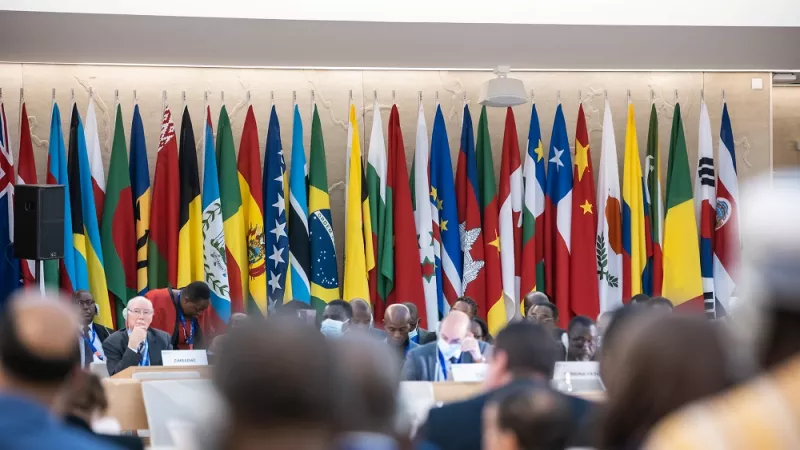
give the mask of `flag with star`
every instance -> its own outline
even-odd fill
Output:
[[[311,258],[310,265],[310,284],[311,304],[320,316],[328,302],[340,298],[333,226],[331,216],[325,150],[321,123],[316,103],[314,103],[313,110],[309,164],[309,190],[308,194],[309,224],[309,245]]]
[[[239,185],[241,194],[247,261],[247,277],[243,276],[243,283],[249,302],[245,310],[250,311],[257,311],[265,315],[267,311],[267,286],[265,246],[264,235],[264,206],[263,201],[261,165],[258,130],[252,105],[249,105],[246,116],[241,138],[238,157],[238,165]],[[307,246],[307,232],[305,240]]]
[[[572,204],[570,271],[571,286],[570,291],[570,315],[578,316],[596,317],[599,312],[598,289],[598,283],[588,282],[596,277],[597,270],[595,249],[598,211],[594,206],[595,198],[594,179],[590,146],[584,111],[581,103],[578,113],[575,143],[575,158],[573,176],[574,183],[573,187]]]
[[[308,224],[308,204],[306,190],[306,162],[303,141],[303,127],[298,105],[294,104],[294,111],[292,137],[292,152],[289,184],[290,182],[289,234],[290,268],[292,295],[293,299],[310,305],[310,284],[308,275],[310,271],[310,258]]]
[[[348,118],[348,126],[345,197],[345,214],[346,218],[343,290],[343,300],[348,301],[358,298],[370,301],[370,296],[368,279],[370,267],[366,250],[373,247],[365,241],[365,231],[370,224],[370,216],[363,214],[364,199],[369,200],[362,190],[366,191],[363,180],[362,160],[359,133],[355,105],[351,103],[349,107]],[[374,268],[374,259],[370,265]]]
[[[23,100],[21,107],[20,121],[19,150],[16,179],[16,185],[37,184],[37,176],[29,123],[26,105]],[[34,283],[35,269],[36,261],[21,259],[20,264],[22,280],[25,285],[30,285]]]
[[[714,258],[713,268],[716,303],[715,309],[716,317],[721,317],[727,314],[730,307],[730,301],[739,279],[739,273],[741,242],[739,235],[739,207],[738,203],[739,195],[734,139],[727,104],[723,101],[723,108],[719,141],[719,166],[716,190],[717,203],[716,210],[716,224],[713,244]]]
[[[468,106],[466,103],[463,110],[460,149],[457,162],[456,185],[457,210],[459,223],[460,243],[463,259],[462,282],[462,295],[472,298],[478,305],[478,315],[485,319],[487,314],[484,245],[481,222],[481,211],[478,192],[478,178],[477,159],[475,151],[475,140],[471,116]]]
[[[2,248],[2,259],[0,259],[0,307],[6,301],[11,294],[20,284],[20,271],[19,262],[14,256],[13,244],[14,240],[13,206],[14,176],[13,154],[8,131],[8,126],[2,97],[0,97],[0,248]]]
[[[391,255],[383,255],[384,248],[381,243],[385,240],[385,230],[388,225],[386,216],[388,213],[391,221],[391,213],[385,210],[387,202],[387,162],[380,108],[376,98],[373,103],[373,119],[368,152],[366,173],[367,179],[367,187],[370,205],[370,222],[374,247],[367,251],[372,251],[376,262],[377,275],[374,279],[375,283],[370,285],[370,293],[376,297],[373,299],[375,320],[382,322],[388,294],[392,287],[391,274],[391,268],[385,271],[383,267],[384,261],[388,264],[392,259]]]
[[[479,189],[483,224],[484,252],[486,275],[486,287],[487,321],[490,333],[495,336],[508,322],[503,295],[500,255],[501,247],[498,226],[498,214],[497,191],[494,174],[491,146],[486,106],[483,106],[479,120],[476,147]]]
[[[511,319],[520,312],[519,301],[519,276],[522,236],[521,220],[522,196],[522,172],[520,163],[518,137],[512,108],[507,106],[503,142],[500,173],[499,200],[499,225],[501,256],[501,265],[502,281],[507,318]]]
[[[413,200],[415,220],[419,249],[419,257],[422,270],[425,303],[426,320],[428,328],[439,322],[438,308],[437,279],[435,260],[435,256],[431,193],[428,175],[429,153],[428,148],[427,129],[424,114],[423,104],[420,102],[419,106],[416,133],[416,146],[411,173],[414,192]]]
[[[663,277],[663,227],[664,213],[661,189],[661,166],[660,147],[658,141],[658,120],[655,105],[651,105],[647,145],[647,153],[645,165],[645,183],[646,189],[645,194],[649,209],[650,238],[648,247],[647,276],[644,282],[644,290],[646,294],[653,296],[661,296]]]
[[[397,106],[393,105],[390,115],[388,133],[388,165],[386,183],[386,203],[385,216],[386,226],[381,244],[382,269],[388,286],[388,304],[394,304],[408,301],[414,303],[419,311],[425,311],[426,306],[423,288],[422,273],[419,262],[418,242],[416,236],[411,193],[405,156],[405,151]],[[424,327],[429,327],[426,314],[419,314]]]
[[[225,243],[229,290],[231,302],[231,312],[245,312],[244,297],[247,293],[246,285],[248,274],[247,244],[245,238],[245,225],[242,209],[242,200],[238,175],[234,141],[229,116],[224,103],[219,114],[216,144],[216,157],[218,165],[218,174]]]
[[[546,181],[544,152],[537,109],[534,102],[531,109],[531,116],[528,137],[527,148],[523,170],[524,190],[524,195],[522,219],[522,229],[520,298],[533,291],[545,291],[544,252],[544,229],[545,221],[544,210],[545,192]]]
[[[430,171],[431,190],[434,194],[433,198],[436,202],[440,237],[440,252],[441,276],[439,283],[443,295],[438,305],[440,315],[445,316],[449,311],[450,307],[462,293],[462,259],[460,243],[456,197],[449,143],[446,128],[445,120],[442,112],[441,105],[437,105],[431,140]]]
[[[285,175],[286,169],[280,134],[280,125],[274,104],[271,109],[265,150],[263,174],[263,204],[265,208],[264,220],[265,240],[266,265],[268,278],[267,296],[271,304],[282,304],[292,300],[284,297],[286,283],[289,252],[289,242],[287,230],[287,219],[285,195],[286,191]]]
[[[639,154],[633,103],[628,104],[624,160],[622,194],[622,231],[623,253],[623,301],[629,302],[632,296],[644,292],[642,282],[647,259],[643,183]]]
[[[595,247],[597,263],[598,291],[599,303],[601,312],[612,311],[622,306],[622,242],[620,190],[620,185],[616,144],[610,104],[606,98],[605,103],[600,161],[598,175],[597,199],[595,211],[598,216],[598,222]]]
[[[570,259],[573,175],[572,161],[563,110],[560,103],[556,111],[550,143],[545,203],[545,253],[546,291],[560,311],[558,326],[566,329],[571,316],[569,307],[570,293]]]

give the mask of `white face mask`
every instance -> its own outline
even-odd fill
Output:
[[[332,319],[326,319],[321,323],[320,332],[327,337],[338,337],[342,335],[343,331],[344,322]]]
[[[440,338],[437,342],[438,348],[442,354],[444,358],[448,360],[455,357],[459,357],[462,351],[460,343],[448,343]]]
[[[412,339],[418,335],[418,330],[419,329],[415,328],[413,330],[409,332],[409,339]]]

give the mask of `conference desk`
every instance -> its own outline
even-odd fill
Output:
[[[187,372],[199,373],[200,378],[211,378],[211,366],[183,366],[181,367],[132,367],[102,381],[108,401],[108,415],[119,421],[122,429],[127,431],[144,430],[149,429],[142,392],[142,384],[150,381],[135,378],[135,373],[145,377],[149,373],[157,372],[158,380],[183,379]],[[471,397],[480,393],[484,388],[482,383],[431,382],[435,402],[447,403]],[[580,395],[590,400],[603,400],[603,393],[588,393]],[[169,373],[174,373],[175,377],[170,377]],[[419,383],[417,382],[403,382],[407,383]]]

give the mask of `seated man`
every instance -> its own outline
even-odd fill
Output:
[[[323,310],[322,319],[320,326],[320,332],[327,337],[337,337],[343,335],[345,324],[349,322],[353,316],[353,310],[351,304],[341,299],[330,301]]]
[[[562,329],[557,327],[557,323],[559,318],[559,313],[557,307],[548,301],[545,296],[543,301],[533,304],[528,311],[527,319],[532,322],[541,325],[548,330],[555,341],[559,344],[557,347],[558,351],[557,360],[562,361],[566,360],[566,345],[563,338],[566,332]],[[543,298],[537,296],[540,301]]]
[[[98,313],[98,307],[91,293],[85,290],[78,290],[73,293],[71,299],[73,304],[77,310],[80,323],[80,328],[78,342],[80,351],[82,368],[89,368],[91,362],[101,362],[105,360],[105,355],[103,351],[102,344],[112,332],[114,331],[99,324],[93,322],[95,317]]]
[[[452,310],[460,311],[468,315],[470,319],[475,318],[478,314],[478,305],[472,298],[465,296],[458,298],[452,306]]]
[[[161,350],[172,350],[169,333],[149,327],[153,319],[154,311],[151,301],[144,297],[135,297],[129,301],[127,306],[126,329],[120,330],[112,334],[102,345],[106,356],[109,375],[114,375],[129,367],[136,366],[162,366]]]
[[[567,333],[568,337],[567,357],[566,361],[590,361],[594,358],[596,347],[597,332],[596,327],[590,319],[584,316],[576,316],[570,321]]]
[[[150,290],[144,296],[152,302],[154,312],[152,327],[166,332],[171,336],[170,341],[173,348],[182,350],[206,347],[198,320],[202,313],[209,307],[211,293],[207,284],[201,281],[196,281],[179,290],[168,288]]]
[[[349,331],[354,330],[367,330],[375,337],[381,339],[385,339],[387,334],[383,331],[374,327],[374,319],[371,306],[366,300],[358,298],[351,300],[350,304],[352,308],[352,318],[344,328]]]
[[[527,294],[523,297],[523,302],[525,314],[523,315],[527,318],[529,313],[530,315],[530,310],[533,306],[546,303],[552,303],[547,295],[543,292],[536,291],[532,291]]]
[[[459,311],[451,311],[441,322],[439,340],[421,346],[408,352],[403,369],[403,379],[411,381],[446,381],[452,378],[450,369],[452,364],[469,363],[481,363],[485,361],[483,355],[489,346],[484,342],[480,342],[472,337],[468,337],[470,322],[469,315]]]
[[[417,306],[411,302],[404,302],[403,304],[409,309],[411,316],[411,330],[409,334],[411,341],[417,344],[421,345],[436,341],[436,333],[434,332],[423,329],[419,326],[420,320]]]
[[[409,334],[411,315],[409,309],[403,304],[394,304],[387,307],[384,316],[384,329],[387,335],[387,342],[405,357],[410,350],[420,346],[409,339]]]

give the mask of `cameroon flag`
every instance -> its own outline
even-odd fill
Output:
[[[244,214],[242,210],[242,200],[236,163],[235,147],[229,117],[225,106],[223,105],[220,112],[216,145],[219,176],[220,199],[222,207],[223,227],[225,238],[227,264],[231,303],[231,312],[244,312],[244,296],[247,292],[247,274],[241,273],[248,270],[247,246],[244,233],[245,229]]]
[[[202,222],[202,211],[196,145],[190,116],[187,108],[185,106],[182,117],[178,163],[180,187],[179,200],[178,274],[176,287],[186,287],[190,282],[204,280]]]
[[[178,173],[178,153],[174,125],[171,118],[171,112],[168,106],[163,111],[160,139],[155,171],[153,186],[152,209],[148,247],[148,282],[151,289],[163,288],[168,286],[177,287],[178,250],[178,239],[179,233],[178,212],[180,207],[179,196],[180,187]]]
[[[136,239],[134,225],[133,204],[130,181],[124,129],[122,120],[121,107],[117,105],[108,181],[105,194],[101,235],[105,271],[110,301],[116,312],[116,329],[126,326],[122,311],[129,299],[137,295],[136,250]]]
[[[343,299],[349,301],[356,298],[360,298],[369,301],[368,270],[365,248],[364,227],[369,225],[369,214],[363,214],[362,207],[362,196],[363,178],[360,142],[355,106],[351,103],[349,110],[349,122],[347,147],[348,167],[346,181],[346,219]],[[374,259],[371,264],[374,268]]]
[[[662,295],[670,299],[676,306],[686,303],[688,307],[698,311],[703,311],[704,305],[699,256],[699,247],[692,189],[692,181],[680,109],[680,105],[676,103],[672,125],[667,173],[666,194],[666,212],[664,224],[663,261],[663,278]]]

